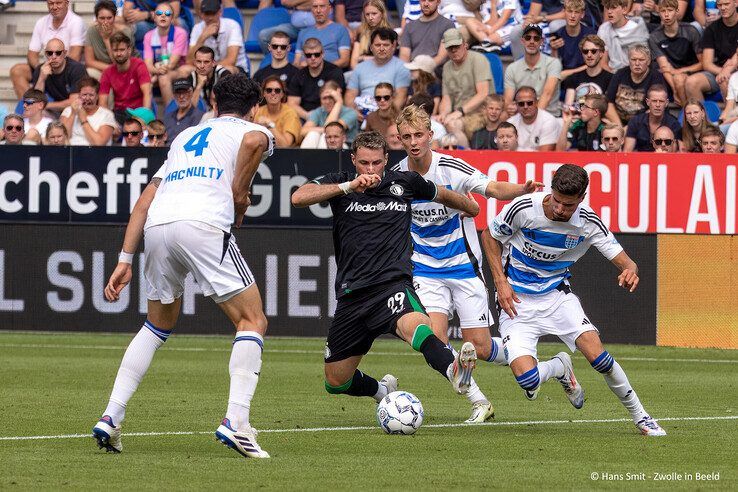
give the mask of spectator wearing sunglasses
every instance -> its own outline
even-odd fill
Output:
[[[10,77],[17,97],[21,98],[23,93],[31,86],[32,74],[42,64],[42,49],[53,39],[59,39],[69,50],[69,57],[80,62],[85,38],[86,27],[83,19],[71,10],[69,0],[47,0],[46,4],[49,14],[42,17],[36,21],[27,53],[27,62],[16,64],[10,69]]]
[[[624,144],[624,139],[625,131],[623,127],[616,123],[607,123],[603,128],[601,135],[602,144],[600,146],[600,150],[608,152],[621,152]]]
[[[262,85],[262,94],[266,103],[258,108],[253,121],[270,129],[275,138],[276,146],[283,148],[296,147],[299,142],[301,125],[300,120],[295,110],[286,104],[287,99],[285,82],[277,75],[271,75],[265,79]]]
[[[36,142],[26,139],[23,117],[14,113],[12,113],[5,116],[2,130],[0,130],[0,145],[35,145]]]
[[[555,150],[560,130],[560,121],[548,112],[540,108],[535,89],[529,86],[523,86],[517,90],[513,97],[518,112],[507,120],[516,127],[518,134],[518,150],[525,151],[551,151]]]
[[[331,20],[332,6],[330,0],[312,0],[311,9],[315,24],[300,31],[297,37],[297,46],[294,64],[298,67],[304,67],[306,64],[303,57],[302,48],[304,41],[310,38],[316,38],[320,40],[323,46],[325,60],[330,62],[341,68],[349,68],[352,47],[350,35],[348,29],[342,25]]]
[[[673,132],[668,126],[659,126],[654,132],[651,140],[654,152],[661,153],[670,153],[677,152],[677,141]]]
[[[171,143],[182,131],[192,126],[198,125],[204,113],[195,106],[192,101],[194,89],[190,78],[182,78],[175,80],[172,84],[172,88],[177,108],[165,113],[162,119],[165,125],[168,136],[170,140],[166,143]]]
[[[47,61],[37,67],[32,76],[32,87],[45,93],[49,101],[46,107],[47,110],[55,115],[59,114],[77,98],[76,90],[77,84],[82,78],[87,76],[87,72],[82,64],[68,57],[64,43],[59,39],[51,39],[47,44],[45,50]]]
[[[143,128],[141,122],[135,118],[127,118],[123,124],[122,134],[124,146],[129,147],[143,147],[142,140],[144,136]]]
[[[166,125],[161,120],[155,119],[148,123],[148,131],[147,135],[148,147],[166,147],[169,139],[166,128]]]
[[[77,85],[79,96],[62,114],[60,119],[64,124],[70,136],[70,145],[101,146],[111,146],[113,133],[117,126],[113,112],[105,107],[99,105],[99,83],[95,78],[85,77]]]
[[[324,60],[322,44],[317,38],[311,38],[306,40],[303,46],[303,54],[306,60],[307,66],[299,70],[295,76],[288,81],[288,103],[297,113],[301,119],[306,120],[309,112],[321,106],[320,91],[328,81],[335,81],[343,91],[346,86],[342,70],[335,65]]]
[[[47,127],[54,120],[45,113],[45,108],[48,101],[44,93],[35,89],[30,89],[23,94],[23,112],[25,131],[29,137],[41,144],[41,138],[46,132]]]
[[[398,114],[392,103],[394,95],[394,90],[392,85],[386,82],[381,82],[374,88],[374,96],[378,109],[368,114],[365,120],[365,125],[364,130],[369,131],[375,131],[385,136],[388,126],[394,125],[394,121]]]
[[[278,31],[273,34],[268,45],[268,49],[271,56],[271,60],[270,64],[258,70],[253,77],[259,84],[263,84],[266,79],[271,76],[277,76],[285,83],[290,79],[295,76],[298,71],[297,67],[290,63],[288,57],[291,48],[289,36],[285,32]]]
[[[579,49],[584,62],[584,69],[567,77],[562,83],[561,87],[565,94],[564,101],[564,106],[571,106],[576,102],[583,103],[583,97],[589,94],[604,94],[608,88],[613,74],[602,67],[601,61],[605,52],[605,43],[596,35],[590,34],[583,37],[579,44]]]
[[[123,17],[126,23],[134,29],[134,43],[138,48],[142,48],[145,34],[155,27],[155,22],[154,11],[157,6],[158,0],[125,0],[123,11]],[[173,14],[174,23],[181,26],[188,32],[192,29],[192,17],[187,8],[182,6],[180,0],[171,0],[170,3]]]
[[[514,95],[518,89],[524,86],[532,87],[538,95],[538,107],[557,117],[561,115],[561,107],[559,99],[562,64],[559,59],[541,53],[543,38],[542,30],[537,24],[529,24],[524,28],[522,38],[525,53],[524,57],[510,64],[505,71],[504,80],[504,94],[508,113],[512,115],[516,111],[512,105]]]
[[[156,27],[145,34],[143,42],[144,61],[151,77],[152,85],[158,85],[164,102],[165,108],[174,98],[172,91],[172,83],[175,79],[187,76],[192,70],[192,66],[184,66],[188,55],[188,33],[183,28],[173,25],[173,11],[170,2],[160,2],[152,13],[152,18]]]

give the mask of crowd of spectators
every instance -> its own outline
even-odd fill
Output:
[[[406,0],[397,23],[382,0],[282,0],[277,6],[288,10],[289,21],[261,29],[258,42],[269,61],[252,73],[244,42],[243,20],[234,0],[157,1],[153,0],[97,1],[93,18],[83,19],[72,11],[69,0],[47,0],[48,14],[37,20],[28,49],[26,62],[11,67],[10,76],[19,104],[5,119],[0,135],[3,144],[164,146],[183,130],[215,116],[211,92],[218,79],[240,71],[251,75],[262,86],[263,100],[252,119],[272,130],[278,147],[345,149],[360,131],[375,130],[385,135],[391,148],[402,148],[394,120],[406,104],[420,105],[431,115],[435,148],[539,151],[734,152],[738,151],[738,13],[736,0],[716,0],[714,8],[703,0],[531,0],[525,11],[519,0]],[[260,0],[259,8],[276,6],[269,0]]]

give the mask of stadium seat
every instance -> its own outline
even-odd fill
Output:
[[[503,94],[504,90],[504,70],[502,62],[499,57],[494,53],[484,53],[489,62],[491,68],[491,72],[493,77],[495,92],[498,94]]]
[[[258,8],[259,4],[259,0],[236,0],[236,6],[240,9],[254,9]],[[281,0],[274,0],[273,3],[274,7],[281,7]]]
[[[264,57],[261,62],[258,68],[258,70],[259,70],[267,66],[271,63],[272,59],[272,57],[271,52],[268,52]],[[295,57],[294,49],[294,45],[293,43],[292,49],[288,54],[288,60],[291,64],[293,62]]]
[[[724,101],[722,95],[721,91],[715,91],[717,92],[705,94],[705,101],[711,101],[717,103]]]
[[[252,20],[249,31],[244,44],[246,52],[256,53],[261,52],[258,35],[261,30],[277,25],[290,22],[290,16],[287,10],[283,8],[278,8],[270,7],[258,11]]]

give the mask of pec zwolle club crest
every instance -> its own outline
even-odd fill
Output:
[[[566,248],[569,249],[575,248],[579,243],[579,236],[575,235],[570,235],[570,234],[566,236],[565,245]]]
[[[389,190],[391,194],[395,195],[396,196],[402,196],[404,192],[404,189],[401,185],[397,184],[392,184]]]

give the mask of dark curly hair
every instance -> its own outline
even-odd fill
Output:
[[[247,115],[254,106],[257,105],[261,97],[261,90],[257,82],[250,78],[244,73],[237,73],[224,76],[215,84],[213,90],[219,114],[235,114],[241,117]]]

